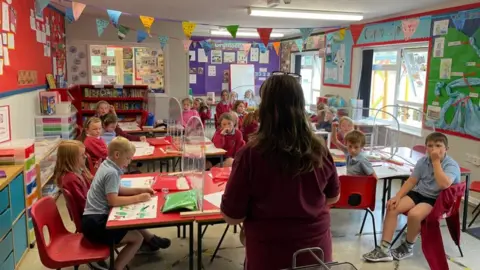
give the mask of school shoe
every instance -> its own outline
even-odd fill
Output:
[[[413,256],[413,248],[409,247],[408,247],[407,243],[404,242],[399,246],[391,251],[391,253],[394,259],[399,260],[399,261],[407,258]]]
[[[363,255],[363,258],[368,261],[371,262],[388,262],[393,261],[393,258],[391,253],[390,250],[386,251],[384,250],[380,247],[377,247],[372,251]]]
[[[92,262],[88,264],[92,269],[97,270],[109,270],[109,268],[108,264],[104,261],[99,261],[97,262]]]
[[[136,254],[152,254],[157,252],[161,249],[165,249],[169,247],[170,247],[171,243],[170,239],[166,238],[162,238],[158,236],[154,235],[152,239],[148,242],[144,241],[144,242]]]

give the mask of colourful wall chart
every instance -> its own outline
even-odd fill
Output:
[[[323,79],[323,84],[329,86],[346,87],[350,87],[351,83],[352,48],[354,44],[351,32],[349,29],[340,29],[340,30],[326,34],[325,61]]]

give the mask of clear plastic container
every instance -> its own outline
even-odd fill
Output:
[[[65,115],[39,115],[35,116],[35,124],[38,125],[59,125],[63,124],[64,125],[68,124],[72,124],[76,122],[76,112],[73,113]]]
[[[75,131],[75,130],[63,132],[51,131],[46,131],[36,129],[36,137],[53,136],[58,136],[63,140],[74,139]]]
[[[34,139],[20,139],[18,140],[13,140],[9,142],[5,142],[0,144],[0,165],[4,165],[23,164],[28,158],[34,157],[35,153],[34,148]]]

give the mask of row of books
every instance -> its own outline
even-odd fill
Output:
[[[147,89],[115,89],[111,88],[103,89],[94,88],[96,89],[85,88],[84,91],[84,97],[145,97],[147,92]]]

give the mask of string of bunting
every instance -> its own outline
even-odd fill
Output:
[[[168,44],[169,39],[182,40],[185,51],[188,51],[192,45],[194,49],[198,44],[208,53],[212,47],[212,40],[194,41],[190,40],[197,25],[202,25],[194,22],[182,21],[182,26],[184,34],[186,38],[184,40],[169,36],[152,34],[150,30],[155,21],[175,21],[173,20],[160,19],[148,16],[125,13],[121,11],[105,9],[94,7],[98,9],[105,10],[108,16],[109,20],[101,19],[96,18],[97,32],[99,37],[103,34],[106,28],[110,25],[117,29],[118,39],[123,40],[130,32],[135,31],[137,34],[137,42],[141,43],[148,37],[158,36],[159,41],[162,49]],[[262,43],[251,42],[250,46],[244,46],[244,50],[248,52],[252,46],[258,47],[261,52],[265,52],[268,48],[274,48],[278,56],[280,45],[280,41],[269,43],[272,28],[256,28]],[[66,19],[69,23],[73,23],[79,19],[87,5],[82,3],[66,0],[67,2],[71,2],[71,7],[66,7],[65,15]],[[144,26],[144,30],[137,29],[133,29],[127,26],[119,24],[119,20],[122,15],[133,16],[138,17]],[[300,31],[301,38],[295,41],[300,51],[303,45],[312,33],[315,28],[301,28]],[[38,16],[42,16],[43,10],[50,2],[50,0],[36,0],[36,12]],[[224,27],[235,40],[239,26],[240,25],[229,25]],[[301,42],[302,46],[298,46]]]

